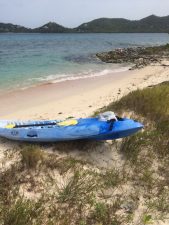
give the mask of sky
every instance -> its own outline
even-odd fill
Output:
[[[112,18],[140,19],[149,15],[154,14],[160,16],[164,16],[169,15],[169,0],[0,0],[0,22],[8,22],[21,25],[32,28],[40,26],[50,21],[58,23],[66,27],[75,27],[85,22],[87,22],[97,18],[105,17]]]

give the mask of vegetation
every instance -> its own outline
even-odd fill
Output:
[[[130,93],[122,98],[117,102],[110,104],[107,109],[109,110],[113,109],[119,112],[122,112],[122,110],[130,110],[135,112],[135,113],[140,115],[155,122],[156,123],[160,123],[166,119],[166,116],[168,119],[169,113],[168,103],[169,101],[169,82],[164,82],[162,84],[148,88],[146,88],[143,90],[137,90]]]
[[[117,102],[113,103],[108,106],[107,110],[113,110],[120,113],[125,110],[126,111],[133,111],[137,116],[141,116],[144,118],[146,129],[146,131],[142,133],[135,136],[130,137],[123,141],[122,150],[127,153],[129,157],[134,157],[138,155],[137,154],[143,146],[148,146],[153,149],[153,151],[157,153],[159,157],[163,158],[169,156],[168,145],[169,147],[169,138],[168,140],[169,128],[169,82],[165,82],[160,85],[149,88],[142,90],[138,90],[130,93],[122,98]],[[134,159],[135,162],[135,157]]]
[[[146,130],[135,135],[122,140],[120,148],[118,150],[125,158],[126,164],[130,167],[127,181],[131,181],[136,185],[143,188],[147,209],[149,213],[144,215],[142,220],[145,225],[151,216],[151,222],[156,219],[165,219],[169,214],[168,206],[169,180],[166,174],[168,173],[169,153],[169,141],[168,137],[169,133],[169,82],[165,82],[156,86],[134,91],[123,97],[118,101],[111,104],[107,107],[104,108],[100,111],[110,110],[115,111],[124,116],[124,110],[126,114],[132,112],[132,117],[143,121]]]
[[[23,166],[28,169],[36,168],[38,164],[38,163],[42,162],[44,158],[44,154],[42,150],[41,150],[39,146],[27,145],[28,146],[24,146],[21,152],[21,161]]]
[[[72,30],[68,28],[66,28],[58,24],[53,22],[50,22],[38,28],[36,28],[32,30],[33,32],[44,33],[68,33]]]
[[[99,182],[103,182],[103,187],[107,188],[114,187],[118,187],[123,181],[124,183],[124,177],[121,177],[120,175],[121,171],[117,171],[119,170],[112,168],[114,169],[108,170],[106,170],[104,174],[103,172],[100,176],[102,180]]]
[[[16,25],[9,23],[5,24],[7,23],[0,23],[0,33],[5,32],[11,32],[18,33],[31,32],[31,29],[26,28],[22,26]]]
[[[30,29],[16,25],[0,23],[0,32],[30,32],[51,33],[67,33],[71,32],[74,33],[78,32],[85,33],[135,33],[148,33],[152,32],[157,33],[165,33],[169,32],[169,16],[162,17],[154,16],[156,15],[152,15],[147,17],[140,20],[130,20],[118,18],[102,18],[94,20],[90,22],[84,23],[77,27],[72,29],[70,28],[66,28],[56,23],[52,22],[50,22],[38,28],[32,29]]]
[[[169,18],[168,16],[164,17],[160,17],[153,15],[147,17],[140,20],[134,21],[118,18],[102,18],[94,20],[88,23],[85,23],[78,27],[77,30],[83,32],[108,32],[121,33],[119,32],[126,33],[131,33],[136,32],[134,33],[155,32],[168,32],[169,30],[168,22]]]
[[[11,207],[5,207],[5,210],[4,208],[1,215],[2,217],[2,223],[5,225],[32,225],[34,220],[38,218],[39,222],[35,224],[39,225],[38,224],[40,225],[40,218],[41,210],[42,210],[41,206],[38,202],[36,203],[30,200],[26,200],[22,198],[20,198],[18,199],[9,206]]]
[[[87,171],[81,172],[77,170],[76,170],[72,177],[70,178],[66,184],[59,189],[58,194],[58,201],[62,203],[68,203],[70,206],[74,204],[77,206],[77,204],[85,204],[93,200],[92,199],[94,190],[96,190],[97,186],[96,179],[93,179],[93,176]]]
[[[168,167],[169,159],[169,143],[168,139],[169,129],[169,81],[159,85],[135,91],[122,98],[118,101],[101,110],[112,110],[122,114],[125,110],[125,113],[132,113],[132,117],[141,120],[145,126],[145,130],[137,134],[116,142],[106,143],[110,146],[107,151],[118,154],[120,165],[115,166],[113,161],[111,166],[107,167],[101,167],[97,164],[88,163],[82,152],[93,151],[93,155],[97,149],[101,147],[106,151],[104,143],[92,142],[78,142],[62,143],[47,145],[38,145],[20,144],[14,154],[11,154],[8,160],[14,160],[15,154],[19,155],[19,160],[15,161],[11,165],[0,172],[0,224],[5,225],[13,224],[14,225],[38,225],[42,224],[47,225],[80,225],[110,225],[153,224],[155,221],[166,220],[169,214],[169,179],[168,175],[169,171]],[[82,154],[81,158],[72,156],[75,150]]]

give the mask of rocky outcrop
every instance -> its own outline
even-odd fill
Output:
[[[161,62],[162,59],[165,58],[169,58],[169,44],[163,46],[145,47],[139,47],[131,48],[117,49],[107,52],[97,53],[96,56],[102,61],[108,63],[130,63],[134,64],[133,69],[137,68],[141,68],[152,63]]]

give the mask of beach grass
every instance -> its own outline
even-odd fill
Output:
[[[106,150],[119,156],[119,166],[112,165],[108,167],[100,167],[96,164],[90,164],[84,156],[83,152],[93,152],[93,156],[96,150],[101,147],[106,151],[104,143],[88,142],[76,142],[52,144],[53,145],[34,145],[24,144],[20,145],[16,151],[19,156],[19,160],[0,173],[0,224],[9,225],[9,224],[26,225],[38,224],[51,225],[80,225],[101,225],[148,224],[167,219],[169,214],[169,180],[168,175],[169,171],[168,167],[169,159],[169,142],[168,138],[169,130],[169,82],[139,90],[134,91],[105,107],[101,111],[111,110],[116,112],[120,115],[125,113],[143,122],[145,126],[143,131],[135,135],[120,140],[107,143],[110,147]],[[76,154],[70,155],[70,150],[74,154],[77,150],[82,157],[76,157]]]
[[[28,145],[24,145],[20,153],[21,153],[21,161],[23,166],[27,169],[32,169],[37,167],[38,163],[41,163],[43,160],[45,156],[43,155],[45,155],[43,151],[42,151],[38,145],[32,145],[26,144]]]
[[[34,220],[38,218],[39,222],[35,224],[37,224],[38,225],[40,221],[43,222],[40,219],[41,210],[42,210],[41,206],[38,202],[34,202],[30,200],[23,199],[21,196],[20,198],[13,202],[11,204],[9,207],[5,207],[5,209],[3,209],[1,216],[4,225],[24,225],[22,224],[28,225],[32,225]]]

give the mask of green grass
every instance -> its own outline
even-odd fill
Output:
[[[94,198],[94,193],[98,187],[98,185],[92,175],[87,171],[82,171],[76,170],[73,175],[67,182],[67,183],[60,188],[59,187],[58,196],[58,201],[62,203],[66,203],[70,205],[86,204],[92,202],[93,196]]]
[[[123,176],[122,172],[114,168],[112,169],[106,170],[105,173],[101,173],[100,176],[101,180],[99,181],[103,183],[103,187],[106,188],[112,188],[117,187],[123,183],[125,179]]]
[[[147,204],[148,204],[148,208],[152,210],[154,210],[162,213],[162,215],[168,214],[169,210],[169,191],[166,187],[164,190],[163,188],[163,191],[156,196],[155,197],[155,198],[150,199]]]
[[[136,113],[152,121],[154,121],[158,124],[167,119],[168,119],[169,113],[169,103],[168,105],[169,99],[169,83],[164,83],[164,84],[152,87],[153,88],[146,88],[142,90],[138,90],[134,91],[123,97],[118,101],[109,105],[109,106],[103,109],[104,110],[112,110],[116,112],[123,112],[126,110],[134,111]]]
[[[143,191],[145,198],[150,199],[148,208],[154,209],[153,213],[159,213],[160,215],[169,214],[168,201],[168,197],[165,193],[164,186],[168,191],[169,185],[168,173],[169,153],[169,82],[164,82],[164,83],[148,88],[134,91],[123,97],[118,101],[113,103],[108,106],[101,109],[101,112],[108,110],[115,111],[120,115],[124,113],[132,112],[133,116],[139,120],[144,122],[145,127],[144,131],[138,133],[132,136],[123,139],[119,151],[124,157],[130,169],[131,173],[128,179]],[[148,224],[149,217],[145,216],[144,224]],[[158,163],[155,172],[153,168],[154,163]],[[162,180],[157,177],[160,175]],[[166,217],[162,216],[163,220]]]
[[[10,205],[12,200],[15,199],[18,194],[18,192],[19,186],[18,188],[19,182],[19,174],[21,170],[20,165],[16,164],[17,165],[10,166],[12,167],[7,170],[6,170],[0,174],[0,202],[5,206],[6,206]]]
[[[152,224],[153,220],[152,222],[152,216],[149,214],[144,214],[142,218],[142,221],[143,225]]]
[[[169,44],[165,44],[167,45],[156,46],[150,47],[145,48],[143,52],[143,54],[152,55],[159,54],[157,55],[164,54],[164,50],[167,54],[169,50]]]
[[[22,147],[21,154],[21,162],[26,169],[35,169],[37,167],[38,163],[42,162],[44,158],[44,153],[40,148],[39,146],[33,145],[26,145]]]
[[[153,145],[153,149],[157,152],[160,157],[164,157],[169,155],[168,147],[169,145],[169,140],[168,136],[169,132],[169,82],[164,82],[162,84],[141,90],[134,91],[123,97],[118,101],[113,103],[108,106],[103,108],[101,111],[109,110],[117,112],[120,115],[125,112],[129,112],[130,111],[134,112],[137,117],[144,118],[145,132],[142,134],[135,135],[123,140],[123,144],[122,149],[126,154],[128,158],[133,157],[134,161],[137,157],[137,155],[140,151],[142,145]]]
[[[124,218],[122,215],[117,215],[116,213],[120,208],[120,204],[122,203],[118,200],[120,199],[116,199],[113,203],[114,204],[109,204],[102,202],[96,202],[94,206],[94,209],[91,214],[89,218],[88,219],[88,223],[86,224],[94,224],[111,225],[120,225],[124,224],[125,219]]]
[[[138,161],[138,157],[141,150],[143,146],[145,146],[147,142],[147,134],[145,133],[139,133],[130,137],[128,137],[122,140],[121,148],[120,150],[123,154],[125,157],[125,159],[129,160],[132,164],[136,164]]]
[[[3,209],[1,212],[1,216],[3,223],[3,225],[32,225],[34,220],[35,219],[39,218],[39,222],[40,222],[40,215],[42,211],[41,206],[39,203],[34,203],[33,201],[22,199],[24,198],[20,198],[15,201],[8,207],[4,208]],[[35,223],[37,224],[35,225],[40,225],[40,223]]]
[[[79,160],[72,157],[67,157],[59,158],[59,159],[53,154],[48,154],[48,158],[47,156],[45,160],[44,159],[44,164],[47,168],[52,170],[56,169],[61,173],[59,174],[64,174],[68,172],[70,170],[74,170],[81,166],[85,165],[86,163],[85,161]]]
[[[0,224],[7,225],[32,225],[32,222],[37,216],[40,220],[39,213],[40,207],[39,203],[36,203],[30,200],[26,200],[25,198],[20,196],[19,192],[20,186],[22,183],[22,167],[20,163],[19,162],[17,163],[6,170],[3,171],[0,175]]]

